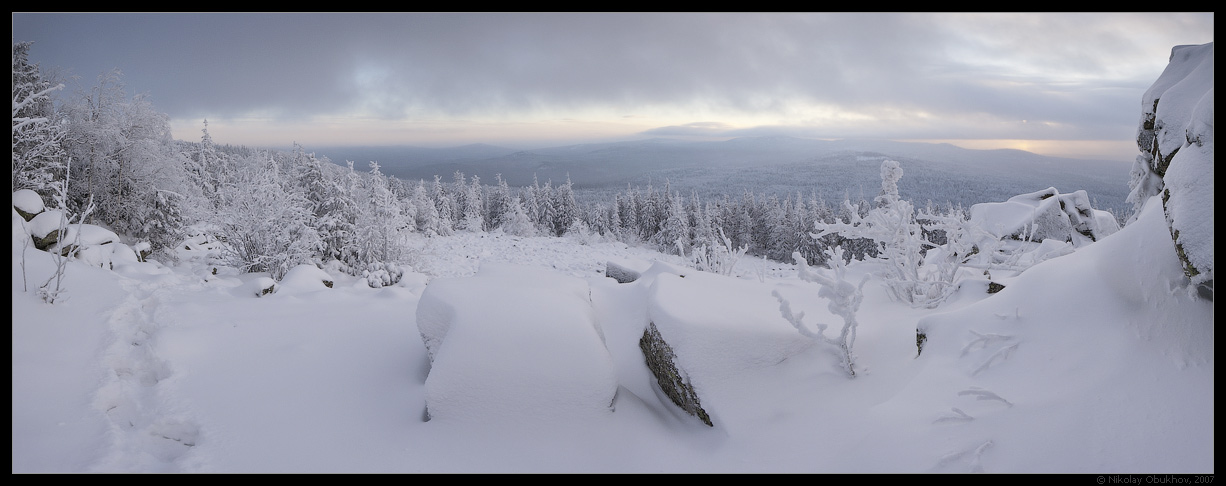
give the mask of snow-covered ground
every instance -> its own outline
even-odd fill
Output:
[[[891,301],[879,280],[869,280],[859,312],[855,379],[840,370],[838,354],[789,328],[770,292],[777,289],[810,322],[834,322],[814,284],[799,280],[795,266],[744,258],[733,277],[691,273],[679,258],[619,243],[472,233],[413,241],[421,257],[398,285],[374,289],[363,280],[338,274],[331,289],[305,276],[288,277],[276,294],[256,298],[247,283],[258,275],[215,275],[202,266],[117,261],[113,270],[71,263],[61,301],[47,305],[32,290],[55,270],[50,254],[13,245],[12,472],[358,473],[475,472],[1146,473],[1214,473],[1213,303],[1190,297],[1157,199],[1152,200],[1138,220],[1106,238],[1032,267],[1019,276],[992,275],[1007,288],[989,296],[986,279],[968,279],[947,303],[930,311]],[[551,387],[500,388],[505,403],[436,402],[465,413],[426,415],[431,392],[455,399],[455,391],[430,385],[431,371],[480,375],[482,365],[530,384],[553,376],[513,376],[544,360],[481,347],[482,339],[507,330],[469,325],[433,371],[417,320],[418,304],[432,280],[459,282],[440,300],[478,317],[570,314],[571,307],[541,308],[539,292],[491,293],[466,303],[454,293],[490,262],[537,267],[519,277],[529,283],[557,281],[560,288],[588,285],[592,320],[609,355],[587,354],[596,363],[608,359],[618,383],[609,409],[579,414],[557,413],[557,407],[532,407],[542,397],[515,396]],[[692,326],[676,345],[715,423],[711,428],[662,399],[637,349],[647,319],[664,326]],[[609,260],[642,271],[666,261],[636,283],[618,284],[601,273]],[[544,333],[530,344],[547,351],[569,344],[569,335]],[[604,376],[609,367],[598,366],[558,372]],[[848,279],[855,281],[873,265],[856,262]],[[516,282],[515,267],[502,267],[498,281]],[[917,356],[916,328],[928,337]]]

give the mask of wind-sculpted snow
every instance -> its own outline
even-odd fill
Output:
[[[798,333],[777,312],[778,305],[771,293],[772,285],[697,271],[671,272],[665,265],[657,265],[645,272],[638,285],[650,285],[647,300],[647,318],[675,355],[675,365],[695,391],[703,407],[717,428],[735,430],[743,426],[746,418],[762,413],[765,407],[755,403],[755,397],[744,394],[745,380],[809,348],[813,343]]]
[[[1212,304],[1193,301],[1186,293],[1158,290],[1180,286],[1180,265],[1173,252],[1153,252],[1160,247],[1170,249],[1159,201],[1155,197],[1136,222],[1072,255],[1040,263],[1014,279],[999,294],[957,311],[925,317],[918,324],[928,338],[919,360],[924,369],[918,379],[933,385],[923,393],[948,393],[949,407],[933,410],[933,422],[994,445],[977,461],[957,450],[937,471],[967,471],[1006,472],[991,466],[993,454],[1047,437],[1053,438],[1028,454],[1045,468],[1069,471],[1080,469],[1087,459],[1120,471],[1175,471],[1212,458],[1213,432],[1193,417],[1212,417],[1212,387],[1175,391],[1175,376],[1212,381]],[[1132,440],[1156,444],[1196,443],[1204,445],[1177,457],[1160,458],[1127,445]],[[1094,413],[1082,414],[1057,403],[1096,404]],[[999,427],[1005,421],[1031,423],[1026,432]],[[1175,400],[1187,407],[1179,413],[1165,408],[1161,403]],[[1168,314],[1174,308],[1185,309],[1178,314]],[[1014,466],[1006,471],[1026,472]]]
[[[431,368],[426,383],[426,407],[430,420],[495,421],[546,421],[569,417],[611,413],[617,385],[614,369],[591,304],[585,281],[535,268],[492,265],[483,267],[475,277],[435,279],[427,287],[418,306],[417,322],[431,357]]]

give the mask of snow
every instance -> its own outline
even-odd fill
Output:
[[[1088,194],[1083,190],[1061,195],[1054,187],[1012,197],[1005,202],[976,204],[971,207],[970,214],[971,222],[987,230],[998,238],[1013,237],[1018,240],[1037,241],[1052,239],[1069,242],[1078,247],[1093,241],[1083,231],[1100,238],[1118,231],[1119,227],[1110,214],[1090,207]]]
[[[617,386],[614,368],[592,308],[586,281],[531,267],[512,267],[505,264],[484,264],[475,277],[438,279],[427,285],[417,308],[418,325],[432,361],[426,384],[426,410],[431,420],[494,421],[556,420],[573,416],[591,417],[610,412]]]
[[[13,473],[62,472],[309,473],[527,472],[812,473],[1214,473],[1213,303],[1190,296],[1156,197],[1136,221],[1111,235],[1046,260],[1015,276],[994,279],[1007,287],[989,296],[985,279],[964,280],[958,291],[938,309],[918,309],[890,300],[881,281],[869,280],[859,312],[855,379],[839,370],[837,353],[802,336],[783,319],[771,291],[779,291],[810,322],[835,322],[815,284],[798,280],[794,266],[743,258],[731,278],[685,268],[680,258],[618,243],[471,233],[415,240],[420,258],[396,285],[372,289],[364,279],[333,273],[333,288],[313,284],[320,272],[289,272],[276,293],[259,298],[236,290],[258,287],[267,275],[238,275],[187,260],[177,266],[115,258],[113,271],[73,262],[67,266],[65,299],[48,306],[34,291],[55,269],[50,253],[13,247]],[[637,344],[647,321],[658,324],[714,413],[710,428],[666,401],[643,363]],[[634,283],[619,284],[601,273],[607,260],[642,273]],[[848,281],[875,270],[872,264],[852,263]],[[917,357],[916,328],[927,333],[923,351]],[[438,341],[433,364],[423,335]]]
[[[13,207],[19,209],[28,214],[37,214],[41,212],[45,209],[42,197],[32,190],[28,189],[22,189],[13,192]]]
[[[60,210],[48,210],[40,213],[26,223],[26,227],[30,235],[36,236],[42,238],[55,231],[59,230],[62,224],[66,223],[66,218],[64,212]]]
[[[1152,113],[1155,117],[1155,126],[1158,130],[1157,141],[1160,152],[1164,157],[1176,151],[1186,143],[1185,132],[1206,93],[1211,92],[1213,88],[1213,42],[1202,45],[1183,45],[1173,47],[1168,65],[1160,76],[1142,96],[1143,117]],[[1212,95],[1208,98],[1209,114],[1208,125],[1212,127]],[[1154,112],[1154,101],[1158,101],[1157,113]]]
[[[880,278],[867,279],[855,317],[854,378],[843,368],[844,354],[811,330],[840,328],[829,290],[793,265],[742,257],[726,276],[695,270],[685,258],[586,234],[553,238],[467,230],[447,236],[407,235],[408,265],[372,268],[362,277],[307,265],[288,269],[281,281],[217,264],[221,244],[202,227],[177,248],[174,266],[137,257],[148,243],[126,242],[102,226],[72,225],[66,239],[85,243],[76,260],[67,263],[55,305],[41,300],[38,287],[54,277],[58,258],[24,243],[59,228],[64,213],[48,209],[27,223],[13,210],[12,337],[12,471],[18,473],[1047,473],[1214,474],[1214,307],[1189,289],[1212,275],[1212,45],[1175,47],[1168,69],[1143,98],[1150,110],[1157,97],[1162,154],[1180,148],[1163,180],[1172,195],[1143,198],[1135,219],[1121,229],[1110,214],[1091,208],[1084,190],[1061,195],[1053,188],[971,208],[971,220],[994,234],[980,241],[984,253],[1000,250],[998,238],[1019,234],[1025,250],[1009,261],[964,267],[956,289],[933,310],[899,302]],[[711,427],[672,404],[648,368],[638,343],[650,325],[660,332],[711,419]],[[883,263],[852,262],[838,281],[845,284],[883,273]],[[1177,255],[1170,228],[1180,231],[1183,251],[1205,274],[1189,279]],[[34,209],[36,194],[17,191],[13,206]],[[625,284],[603,274],[608,267],[639,275]],[[882,164],[886,193],[902,171]],[[989,281],[1005,287],[989,295]]]
[[[1158,140],[1160,151],[1164,156],[1175,153],[1163,179],[1169,199],[1165,201],[1167,218],[1183,252],[1198,274],[1194,278],[1198,283],[1213,280],[1213,203],[1213,43],[1196,46],[1176,46],[1172,51],[1170,65],[1147,92],[1143,101],[1152,105],[1154,99],[1159,99],[1155,125],[1158,129]]]

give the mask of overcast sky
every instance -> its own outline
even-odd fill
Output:
[[[331,13],[13,14],[13,40],[32,41],[31,61],[80,76],[68,89],[89,89],[101,73],[118,67],[129,90],[149,95],[156,109],[170,115],[175,138],[198,141],[205,118],[218,143],[281,147],[296,141],[307,147],[355,144],[447,146],[475,143],[528,146],[655,137],[726,138],[750,135],[948,141],[970,148],[1012,147],[1048,154],[1132,160],[1141,96],[1165,68],[1172,46],[1213,42],[1214,19],[1211,13],[951,14],[558,13]]]

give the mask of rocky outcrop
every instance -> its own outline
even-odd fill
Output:
[[[1050,239],[1065,242],[1078,247],[1094,242],[1120,229],[1111,213],[1091,208],[1089,194],[1084,189],[1061,195],[1053,186],[1043,190],[1012,197],[1001,203],[982,203],[971,206],[970,220],[1000,238],[1008,238],[1014,240],[1040,242]]]
[[[1175,250],[1189,278],[1201,297],[1212,300],[1213,288],[1213,42],[1208,44],[1175,46],[1172,50],[1168,66],[1142,97],[1142,114],[1137,133],[1137,144],[1141,152],[1133,167],[1129,200],[1135,206],[1134,219],[1143,204],[1156,195],[1160,195]]]

